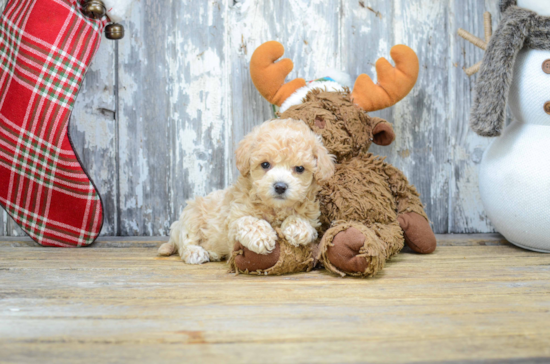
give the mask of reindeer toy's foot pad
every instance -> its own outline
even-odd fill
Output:
[[[309,271],[314,268],[317,262],[314,254],[318,245],[317,243],[312,243],[308,245],[294,246],[289,243],[284,237],[279,229],[276,229],[279,238],[273,251],[268,254],[258,254],[251,251],[241,244],[237,242],[231,255],[229,262],[232,272],[256,275],[279,275]]]
[[[357,222],[349,222],[333,227],[326,232],[321,240],[319,252],[319,259],[328,270],[336,274],[343,276],[371,277],[383,269],[386,260],[402,249],[403,245],[403,237],[399,232],[399,228],[396,224],[388,225],[375,224],[372,228]]]
[[[405,213],[398,216],[398,220],[404,234],[405,241],[410,248],[417,253],[428,254],[433,252],[436,248],[437,243],[435,235],[432,230],[428,221],[422,216],[414,212],[408,212],[410,213]]]

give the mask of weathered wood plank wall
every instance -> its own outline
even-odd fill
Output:
[[[127,37],[117,44],[105,39],[87,77],[72,117],[71,130],[78,152],[101,192],[106,210],[104,235],[166,235],[173,220],[177,218],[187,198],[227,186],[237,175],[232,154],[238,142],[253,126],[271,118],[271,107],[258,94],[250,80],[248,66],[252,51],[264,41],[275,39],[285,44],[287,56],[293,59],[296,67],[289,77],[319,78],[324,68],[333,67],[349,72],[354,77],[364,72],[374,76],[374,63],[378,57],[388,57],[391,45],[405,43],[417,51],[422,66],[419,80],[411,95],[394,107],[377,113],[394,124],[398,138],[392,146],[372,149],[403,170],[420,191],[436,233],[493,232],[483,210],[477,187],[477,167],[490,140],[478,137],[468,129],[468,117],[475,77],[468,78],[461,69],[481,60],[482,52],[458,37],[455,30],[461,27],[483,35],[483,13],[488,10],[494,14],[494,25],[498,20],[498,0],[222,0],[202,1],[136,0],[126,25]],[[0,216],[0,236],[23,234],[3,212]]]

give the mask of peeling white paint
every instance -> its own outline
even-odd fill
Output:
[[[84,113],[76,113],[74,116],[76,129],[86,135],[85,144],[86,148],[91,148],[108,149],[112,145],[114,136],[112,128],[115,120],[106,120],[101,114],[97,113],[90,114]]]
[[[188,175],[188,180],[193,181],[193,189],[191,197],[196,196],[203,196],[207,194],[207,186],[209,179],[208,170],[209,160],[200,160],[197,156],[209,154],[205,147],[197,143],[197,135],[194,129],[190,128],[179,130],[177,141],[181,149],[178,148],[177,163],[183,165]]]
[[[135,186],[136,206],[134,207],[141,208],[144,204],[144,192],[148,190],[149,172],[149,166],[147,158],[143,155],[143,149],[140,149],[137,160],[137,163],[140,168],[139,169],[140,172],[137,181],[137,185]]]
[[[203,131],[212,127],[211,139],[220,139],[223,122],[221,118],[222,86],[222,70],[220,58],[213,50],[206,50],[198,57],[199,51],[190,44],[184,48],[189,55],[185,60],[185,65],[189,67],[191,73],[190,78],[183,86],[184,93],[189,99],[189,103],[186,110],[188,115],[191,119],[198,119],[200,115]]]
[[[371,27],[366,25],[362,25],[359,31],[360,34],[366,34],[370,33],[371,29]]]

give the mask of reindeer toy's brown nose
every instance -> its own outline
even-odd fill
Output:
[[[84,14],[89,17],[95,19],[101,19],[106,13],[105,4],[100,0],[87,0],[84,5],[83,10]],[[121,25],[116,23],[112,23],[107,25],[105,29],[105,34],[106,38],[113,40],[118,40],[124,38],[124,27]]]

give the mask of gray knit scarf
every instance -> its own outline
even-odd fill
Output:
[[[550,50],[550,17],[543,17],[532,11],[517,6],[517,0],[501,0],[502,20],[490,41],[484,56],[477,82],[471,115],[470,126],[478,134],[482,136],[500,136],[506,116],[506,108],[510,86],[513,78],[514,65],[519,51],[526,46],[532,49]]]

